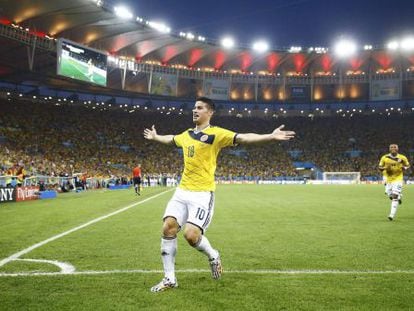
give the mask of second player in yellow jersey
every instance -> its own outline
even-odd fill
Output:
[[[397,181],[403,181],[403,173],[405,169],[409,167],[409,163],[407,157],[401,154],[394,154],[390,153],[381,157],[379,165],[380,169],[382,168],[384,175],[386,178],[387,183]]]
[[[385,191],[386,195],[392,200],[391,205],[391,210],[388,219],[392,221],[395,217],[397,211],[398,205],[402,203],[403,174],[403,172],[409,168],[409,163],[407,157],[403,155],[398,153],[398,145],[392,143],[389,147],[390,154],[386,154],[381,157],[379,165],[379,169],[383,172],[383,176],[386,178]]]

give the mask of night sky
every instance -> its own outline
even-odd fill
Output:
[[[176,32],[183,31],[189,31],[206,37],[210,39],[219,39],[228,33],[233,36],[237,43],[250,45],[254,40],[261,38],[265,39],[274,47],[287,47],[292,45],[311,46],[331,46],[339,36],[349,36],[361,44],[383,45],[392,39],[408,34],[414,34],[414,0],[371,0],[349,0],[345,1],[327,0],[261,0],[251,1],[217,0],[202,1],[196,0],[156,0],[142,1],[124,0],[123,2],[134,10],[135,15],[143,17],[148,20],[163,21]]]

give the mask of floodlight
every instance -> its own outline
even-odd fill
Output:
[[[160,32],[165,33],[170,33],[171,31],[171,29],[169,27],[162,23],[150,21],[148,24],[150,27]]]
[[[302,47],[298,46],[291,46],[289,50],[287,50],[291,53],[299,53],[302,49]]]
[[[133,14],[131,12],[127,7],[123,6],[116,6],[118,7],[114,7],[115,14],[119,17],[123,19],[131,19],[133,18]]]
[[[327,48],[323,47],[315,47],[315,49],[314,49],[317,54],[323,54],[327,52]]]
[[[387,44],[388,49],[393,50],[395,50],[399,48],[399,43],[396,41],[392,41]]]
[[[93,0],[91,1],[95,2],[98,7],[101,7],[103,5],[103,1],[101,0]]]
[[[357,48],[356,44],[353,41],[345,39],[343,39],[336,43],[334,50],[337,56],[341,58],[344,58],[352,56],[356,52]]]
[[[402,40],[400,44],[402,50],[409,51],[414,50],[414,37],[407,37]]]
[[[230,37],[226,37],[221,40],[222,47],[223,46],[225,48],[229,48],[229,49],[234,47],[235,43],[233,39]]]
[[[266,52],[269,48],[269,44],[266,42],[261,40],[253,43],[253,50],[254,50],[260,53]]]

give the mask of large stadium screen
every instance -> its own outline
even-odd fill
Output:
[[[100,52],[65,39],[60,39],[58,43],[58,48],[57,53],[58,59],[57,70],[57,74],[75,79],[92,83],[104,86],[107,84],[107,55]]]

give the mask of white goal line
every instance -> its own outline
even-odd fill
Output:
[[[256,270],[225,270],[223,274],[253,274],[258,275],[262,274],[273,275],[375,275],[398,274],[414,274],[414,270],[287,270],[265,269],[258,269]],[[163,270],[151,270],[136,269],[132,270],[116,270],[88,271],[76,271],[67,273],[57,272],[27,272],[5,273],[0,273],[0,277],[20,277],[43,276],[65,276],[88,275],[97,275],[120,274],[160,274],[164,273]],[[206,269],[181,269],[176,271],[176,273],[210,273],[210,270]]]

